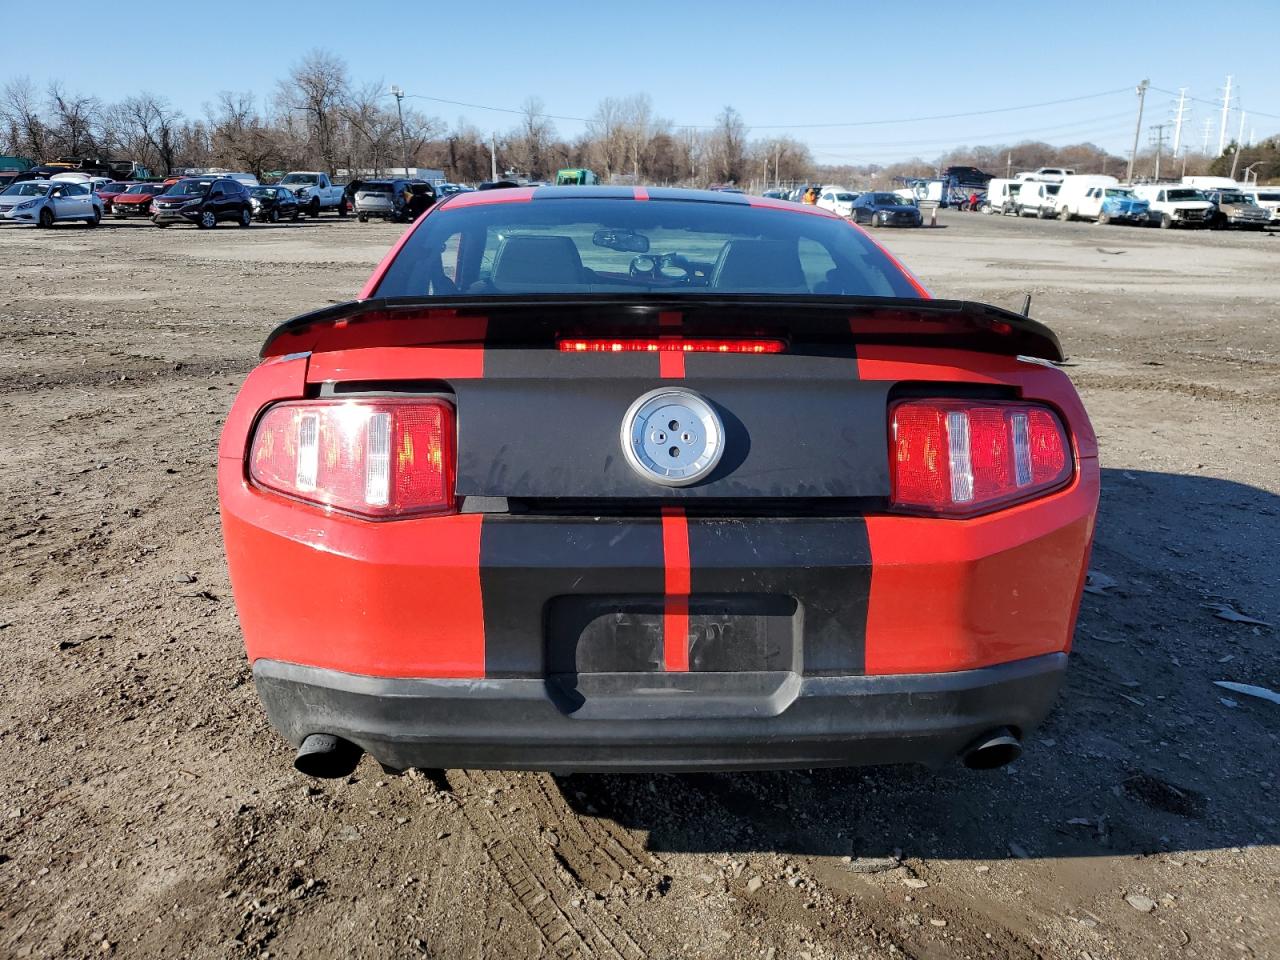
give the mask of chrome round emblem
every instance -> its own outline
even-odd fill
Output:
[[[717,465],[724,451],[724,432],[721,420],[709,403],[697,394],[683,389],[659,388],[642,395],[629,408],[622,422],[621,442],[627,461],[636,472],[647,479],[669,486],[689,485],[707,476]]]

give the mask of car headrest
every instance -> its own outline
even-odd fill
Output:
[[[807,292],[808,287],[795,244],[782,241],[750,239],[730,240],[722,250],[713,269],[710,288],[742,292],[753,291],[776,292]]]
[[[583,267],[577,246],[571,238],[566,236],[546,236],[518,235],[505,238],[496,251],[491,281],[500,290],[506,287],[525,289],[543,287],[576,287],[584,282]]]

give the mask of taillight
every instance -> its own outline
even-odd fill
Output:
[[[369,518],[384,519],[452,510],[454,503],[454,416],[452,406],[440,400],[387,399],[351,399],[282,402],[269,408],[261,418],[254,433],[249,456],[249,476],[258,486],[309,502]]]
[[[675,337],[668,339],[563,339],[558,342],[560,352],[583,353],[625,353],[636,352],[659,353],[667,352],[684,353],[761,354],[781,353],[784,348],[783,341],[774,339],[693,339]]]
[[[1037,404],[995,401],[911,400],[895,404],[890,415],[892,491],[891,500],[894,508],[951,516],[968,516],[1039,495],[1063,485],[1073,473],[1070,445],[1064,428],[1055,411]]]

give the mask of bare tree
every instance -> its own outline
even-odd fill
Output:
[[[49,127],[49,147],[60,155],[79,156],[95,153],[99,147],[99,140],[94,127],[100,119],[101,103],[95,97],[69,93],[59,80],[49,84],[48,98],[52,122]]]
[[[626,144],[622,129],[622,102],[614,98],[606,97],[600,101],[588,124],[588,134],[593,165],[600,167],[606,178],[623,170],[626,157]]]
[[[266,169],[285,160],[282,141],[278,131],[256,111],[253,94],[223,91],[219,95],[217,103],[209,112],[210,141],[212,157],[220,164],[250,171],[260,178]]]
[[[548,148],[555,135],[554,125],[545,114],[544,104],[540,97],[530,96],[521,105],[523,117],[518,134],[511,138],[511,147],[519,164],[530,177],[539,178],[545,177],[551,172],[547,157]]]
[[[278,99],[282,107],[299,115],[305,122],[312,155],[332,175],[336,173],[337,133],[341,119],[341,110],[349,95],[349,82],[346,63],[334,54],[321,50],[314,50],[293,66],[288,77],[279,84]]]
[[[28,155],[38,161],[48,158],[48,131],[43,119],[39,95],[30,79],[24,76],[14,78],[7,83],[0,94],[0,112],[6,124],[10,146],[16,153]]]
[[[167,175],[174,169],[176,152],[175,129],[182,116],[163,97],[145,91],[137,95],[126,98],[111,111],[113,139],[130,158],[141,161],[151,168],[160,169]]]
[[[716,118],[716,124],[710,141],[713,179],[728,183],[736,183],[743,179],[746,172],[746,141],[747,129],[741,116],[733,106],[726,106]]]

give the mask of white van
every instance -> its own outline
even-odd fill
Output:
[[[1100,213],[1103,196],[1102,192],[1107,187],[1116,187],[1119,183],[1117,178],[1107,175],[1070,175],[1063,179],[1057,198],[1057,213],[1060,219],[1069,220],[1077,218],[1096,219]]]
[[[1043,220],[1056,216],[1057,195],[1061,187],[1061,183],[1034,181],[1025,181],[1016,195],[1016,215],[1020,217],[1031,215]]]
[[[1136,196],[1149,202],[1151,218],[1167,229],[1176,226],[1207,226],[1213,218],[1216,208],[1197,188],[1179,184],[1152,183],[1136,185],[1133,190]]]
[[[1217,176],[1184,176],[1181,181],[1183,185],[1191,186],[1203,191],[1214,190],[1227,190],[1236,191],[1241,187],[1233,178]]]
[[[1269,212],[1271,225],[1280,224],[1280,186],[1253,186],[1246,188],[1241,191],[1256,204]]]
[[[1020,180],[1004,178],[994,178],[988,183],[984,211],[989,214],[1011,213],[1016,212],[1015,200],[1025,182]]]

